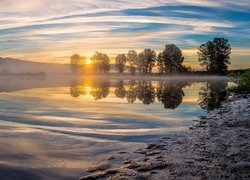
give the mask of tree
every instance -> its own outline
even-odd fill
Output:
[[[160,68],[164,70],[164,73],[173,73],[180,72],[182,70],[183,66],[182,64],[184,60],[184,58],[181,51],[176,45],[172,44],[167,44],[166,46],[165,44],[165,49],[160,56],[161,60],[160,64],[161,66]]]
[[[129,71],[133,74],[135,73],[137,65],[137,52],[134,50],[129,50],[128,54],[127,55],[127,60],[129,64]]]
[[[70,57],[71,70],[73,73],[82,72],[83,70],[84,60],[85,62],[86,57],[82,57],[78,54],[75,54]]]
[[[141,72],[145,74],[146,73],[151,73],[153,68],[155,65],[156,58],[156,54],[154,50],[148,49],[144,49],[144,51],[139,54],[138,57],[137,66],[139,69],[139,73],[141,73]]]
[[[97,73],[107,73],[110,69],[110,60],[107,54],[99,53],[100,52],[95,52],[95,54],[91,57],[93,58],[91,58],[94,63],[95,67]]]
[[[125,68],[126,62],[127,60],[125,54],[120,54],[115,58],[116,62],[116,68],[118,69],[119,73],[123,73]]]
[[[157,67],[160,74],[163,74],[164,72],[164,65],[163,61],[164,63],[163,54],[161,51],[158,55],[157,60]]]
[[[214,38],[213,41],[209,41],[204,44],[200,45],[198,53],[200,65],[204,67],[205,67],[206,71],[211,73],[218,74],[224,74],[226,73],[228,69],[228,65],[230,64],[230,59],[231,49],[230,44],[229,44],[227,39],[221,38]]]

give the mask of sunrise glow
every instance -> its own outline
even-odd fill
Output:
[[[182,1],[173,0],[145,1],[136,0],[132,1],[112,1],[97,0],[95,1],[83,0],[54,1],[44,0],[35,1],[27,0],[20,1],[14,0],[8,1],[0,1],[0,10],[1,14],[0,21],[5,22],[0,25],[1,36],[0,51],[0,57],[10,57],[38,62],[61,63],[68,63],[70,55],[76,53],[82,56],[92,56],[95,51],[103,52],[109,55],[112,65],[116,55],[120,53],[127,53],[129,49],[134,49],[138,52],[145,48],[151,48],[158,52],[162,51],[166,43],[174,43],[182,49],[185,57],[185,64],[190,65],[196,69],[200,68],[197,58],[197,49],[199,45],[215,37],[223,37],[228,38],[232,47],[232,63],[229,68],[242,68],[249,67],[250,51],[249,28],[250,9],[249,1],[242,1],[244,2],[220,0],[222,1],[209,1],[211,0],[197,1],[190,0]],[[91,64],[91,60],[87,60],[87,64]]]
[[[86,64],[89,64],[87,65],[92,64],[92,60],[91,59],[87,59],[86,62]]]
[[[90,93],[92,88],[90,87],[92,86],[86,86],[84,87],[86,92],[86,93]]]

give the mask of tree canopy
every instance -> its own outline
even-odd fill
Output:
[[[110,60],[107,54],[105,54],[98,52],[94,52],[96,53],[92,56],[91,60],[92,58],[93,63],[95,66],[96,72],[99,73],[105,73],[109,72],[110,68]]]
[[[119,73],[123,73],[125,68],[126,62],[127,60],[125,54],[120,54],[116,56],[115,61],[116,63],[116,67]]]
[[[137,60],[138,60],[137,57],[137,52],[134,50],[129,50],[128,54],[127,55],[127,60],[129,64],[129,70],[132,74],[135,73],[138,63]]]
[[[158,59],[158,63],[160,72],[163,73],[163,72],[168,74],[169,73],[174,73],[178,72],[183,71],[183,66],[182,64],[184,60],[184,58],[181,51],[176,45],[172,44],[169,44],[165,45],[165,48],[162,53],[159,54]]]
[[[84,62],[86,59],[86,57],[82,57],[78,54],[75,54],[70,57],[71,71],[74,73],[81,72],[83,71],[83,67],[82,67],[84,63]]]
[[[155,65],[156,58],[156,54],[155,51],[148,48],[149,49],[144,49],[144,51],[139,54],[138,57],[138,61],[137,66],[138,64],[139,73],[145,73],[143,74],[150,73],[151,73],[153,68]]]
[[[198,47],[198,51],[199,61],[201,66],[205,67],[206,71],[210,73],[219,74],[225,74],[228,70],[228,65],[230,64],[230,60],[231,48],[229,43],[227,39],[223,38],[214,38],[213,41],[209,41],[204,44],[200,45],[199,49]]]

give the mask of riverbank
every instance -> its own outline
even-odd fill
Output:
[[[233,96],[231,100],[225,103],[219,108],[211,112],[207,115],[194,122],[189,131],[183,134],[169,137],[164,137],[157,142],[150,144],[147,147],[134,151],[140,156],[136,158],[129,158],[124,155],[124,161],[115,166],[109,161],[116,157],[110,157],[110,159],[89,170],[89,175],[81,178],[81,180],[92,179],[179,179],[250,179],[250,156],[249,152],[250,134],[250,93],[242,93]]]

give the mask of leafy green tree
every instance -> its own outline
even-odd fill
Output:
[[[200,45],[199,49],[198,47],[198,51],[199,61],[201,66],[205,67],[206,71],[210,73],[219,74],[225,74],[228,70],[228,65],[230,64],[230,60],[231,48],[229,43],[227,39],[223,38],[214,38],[213,41],[209,41],[204,44]]]
[[[137,65],[138,64],[139,71],[141,74],[141,72],[145,74],[147,73],[151,73],[153,68],[155,65],[156,58],[156,54],[154,50],[148,49],[144,49],[144,51],[139,54],[138,57],[138,61]]]
[[[181,51],[176,45],[172,44],[167,44],[166,46],[165,44],[165,49],[160,56],[161,60],[160,63],[161,67],[159,68],[164,70],[164,73],[172,73],[181,72],[183,67],[182,62],[183,64],[184,58]]]
[[[95,54],[91,57],[93,58],[91,58],[94,63],[95,67],[97,73],[105,73],[109,72],[110,68],[110,60],[107,54],[104,54],[99,52],[95,52]]]
[[[130,73],[134,74],[136,70],[137,66],[137,62],[138,64],[137,59],[137,52],[134,50],[129,50],[128,54],[127,55],[127,60],[129,64],[129,69]]]
[[[82,72],[83,70],[84,60],[85,62],[86,57],[82,57],[78,54],[75,54],[70,57],[71,70],[73,73]]]
[[[127,60],[125,54],[120,54],[115,58],[116,64],[116,68],[118,69],[119,73],[123,73],[125,68],[126,62]]]

